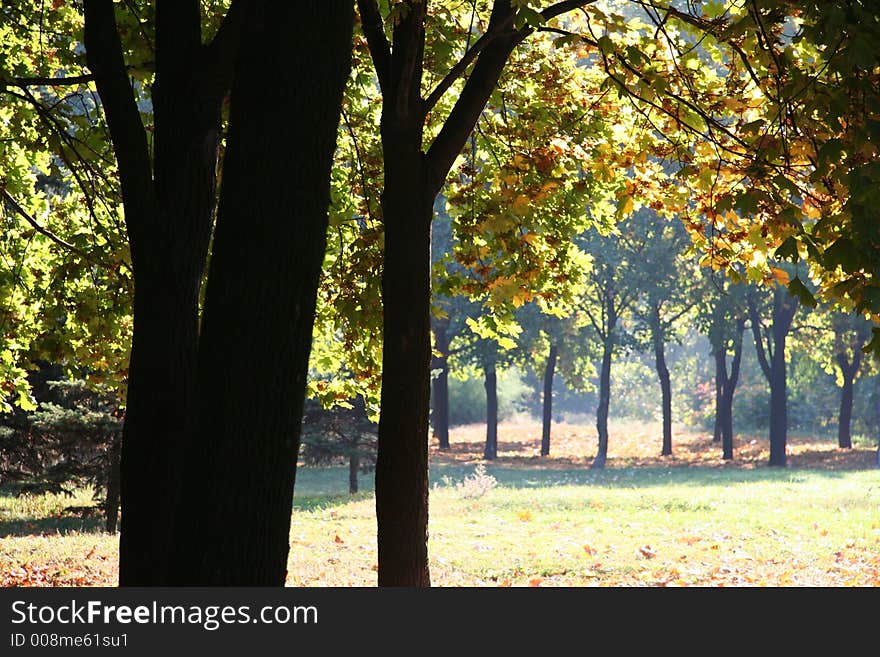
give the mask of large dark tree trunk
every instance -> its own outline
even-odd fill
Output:
[[[486,441],[484,449],[484,460],[494,460],[497,456],[498,446],[498,406],[496,360],[494,352],[487,355],[484,365],[486,400]]]
[[[553,383],[558,352],[556,344],[551,344],[544,372],[543,387],[542,433],[541,448],[541,456],[549,456],[550,452],[552,415],[552,403]]]
[[[609,338],[604,344],[599,381],[599,399],[596,422],[598,438],[598,446],[597,453],[591,465],[592,469],[603,469],[607,460],[608,444],[609,435],[608,430],[608,424],[610,401],[610,377],[613,346]]]
[[[171,570],[174,583],[191,585],[254,586],[283,586],[286,576],[291,508],[317,288],[325,248],[330,175],[343,88],[349,72],[354,3],[349,0],[315,0],[293,4],[278,0],[252,4],[242,36],[242,52],[233,84],[229,142],[205,302],[198,366],[197,429],[185,461],[186,473],[175,530],[176,548]]]
[[[382,203],[386,232],[382,287],[384,310],[384,339],[380,422],[375,480],[379,557],[379,586],[426,586],[430,584],[427,556],[428,480],[427,441],[430,375],[430,229],[434,196],[426,192],[425,169],[420,151],[421,139],[407,134],[404,126],[390,126],[387,122],[382,126],[386,174]],[[420,126],[410,127],[420,133]]]
[[[495,34],[479,52],[454,105],[426,154],[423,150],[424,121],[438,98],[423,99],[421,94],[425,39],[426,3],[410,0],[395,21],[392,40],[388,41],[377,1],[358,0],[362,27],[371,52],[383,98],[381,129],[384,163],[384,186],[382,204],[385,232],[384,268],[382,277],[384,314],[383,371],[376,474],[377,536],[380,586],[430,586],[427,554],[428,488],[427,468],[430,390],[430,229],[434,201],[482,111],[513,48],[527,33],[513,29],[514,8],[509,0],[495,0],[487,29]]]
[[[448,321],[442,320],[433,322],[433,327],[436,355],[433,356],[432,368],[436,373],[433,378],[431,399],[432,403],[431,417],[434,436],[438,442],[438,447],[442,450],[450,449],[449,436],[449,420],[448,355],[449,346],[448,329]]]
[[[161,3],[156,15],[156,79],[153,86],[154,128],[154,156],[152,165],[146,135],[130,85],[110,0],[85,0],[85,40],[88,63],[94,74],[116,152],[135,280],[134,326],[121,457],[121,525],[119,579],[121,585],[157,585],[166,583],[165,562],[172,540],[171,529],[180,473],[179,451],[191,435],[198,328],[198,303],[215,205],[215,176],[220,129],[220,109],[228,84],[229,60],[234,49],[229,38],[234,20],[224,26],[210,46],[201,45],[199,3],[195,0]]]

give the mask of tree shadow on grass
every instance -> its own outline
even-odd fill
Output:
[[[91,518],[67,517],[49,517],[47,518],[23,518],[11,520],[7,519],[0,520],[0,537],[25,537],[23,536],[65,534],[74,532],[81,533],[102,533],[104,529],[103,519],[99,517]]]

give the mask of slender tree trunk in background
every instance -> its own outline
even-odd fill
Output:
[[[349,457],[349,493],[353,495],[357,493],[359,489],[358,475],[360,463],[359,462],[360,460],[358,454],[351,454]]]
[[[665,357],[665,347],[663,333],[660,326],[659,309],[652,323],[652,329],[655,359],[655,367],[661,387],[662,423],[662,446],[661,455],[666,456],[672,455],[672,411],[671,407],[672,399],[670,376]]]
[[[120,467],[121,445],[121,435],[117,432],[113,437],[110,446],[108,457],[107,488],[104,506],[105,528],[106,533],[116,534],[117,529],[120,495]]]
[[[549,456],[550,452],[552,415],[552,403],[553,383],[558,352],[556,344],[551,344],[548,357],[545,368],[543,384],[542,438],[541,443],[541,456]]]
[[[330,176],[343,90],[350,69],[353,0],[312,0],[293,4],[278,0],[250,4],[232,93],[229,141],[206,295],[199,352],[197,426],[193,443],[184,456],[186,472],[175,530],[176,546],[170,570],[174,583],[196,586],[281,586],[285,585],[293,491],[318,282],[324,255],[330,192]]]
[[[839,448],[848,449],[852,448],[851,429],[851,421],[853,401],[853,396],[854,387],[852,378],[845,377],[841,393],[841,397],[839,413],[838,434],[838,444]]]
[[[160,4],[156,14],[156,76],[152,97],[154,112],[154,155],[152,165],[147,139],[126,71],[111,0],[85,0],[85,50],[106,115],[117,160],[135,280],[134,325],[121,453],[121,497],[122,513],[119,555],[119,585],[149,586],[167,584],[165,564],[172,542],[171,530],[180,474],[179,452],[191,436],[198,337],[198,302],[213,219],[221,104],[226,92],[235,48],[235,21],[226,22],[209,47],[201,44],[199,3],[195,0]]]
[[[761,331],[760,318],[753,298],[749,300],[749,311],[759,364],[770,386],[770,430],[769,434],[770,452],[768,465],[775,467],[784,467],[786,463],[787,421],[787,388],[785,354],[786,338],[791,326],[797,307],[797,302],[788,295],[784,288],[776,287],[773,292],[772,323],[766,349]]]
[[[774,303],[772,336],[774,345],[771,362],[770,386],[771,390],[770,417],[770,450],[769,465],[782,467],[786,465],[787,423],[787,388],[785,354],[786,340],[797,306],[795,301],[782,288],[775,288],[774,293]]]
[[[855,349],[852,362],[848,362],[844,354],[837,354],[837,363],[841,370],[843,381],[839,411],[838,434],[838,448],[848,449],[852,448],[851,423],[854,394],[854,380],[861,363],[861,349]]]
[[[787,421],[787,392],[786,369],[784,358],[773,358],[772,363],[772,371],[770,381],[770,456],[769,465],[774,466],[784,467],[786,463]]]
[[[485,379],[484,383],[486,394],[486,441],[484,449],[484,460],[494,460],[497,456],[498,430],[498,408],[497,385],[496,358],[494,353],[488,355],[484,364],[484,371]]]
[[[734,352],[731,364],[730,374],[728,375],[725,367],[725,378],[722,401],[722,460],[730,460],[734,459],[733,444],[733,407],[734,393],[738,382],[743,346],[742,334],[744,330],[745,319],[738,319],[736,325],[736,336],[734,340]]]
[[[434,436],[438,442],[438,447],[442,450],[450,449],[449,436],[449,411],[448,362],[449,339],[447,331],[449,322],[443,321],[434,321],[433,326],[435,350],[439,355],[433,356],[432,369],[437,371],[432,383],[432,408],[431,417]]]
[[[610,375],[613,346],[609,337],[604,344],[603,355],[600,372],[599,389],[599,402],[597,410],[597,418],[598,448],[596,456],[591,465],[592,469],[603,469],[607,460],[608,444],[608,424],[610,401]]]
[[[713,434],[713,441],[721,441],[723,434],[723,411],[725,382],[727,377],[726,366],[726,355],[725,350],[721,347],[713,345],[713,353],[715,364],[715,414]]]

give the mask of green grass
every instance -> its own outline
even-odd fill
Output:
[[[474,476],[474,464],[432,464],[429,549],[433,584],[443,586],[633,586],[678,585],[701,586],[880,586],[880,470],[736,469],[705,467],[661,467],[617,468],[595,471],[583,468],[540,469],[489,465],[482,483],[498,482],[492,489],[462,482]],[[349,497],[346,467],[299,468],[292,518],[288,584],[300,586],[374,586],[376,581],[376,525],[371,473],[361,476],[362,493]],[[116,537],[101,532],[98,520],[67,517],[63,507],[88,504],[87,492],[77,499],[55,496],[14,498],[0,495],[0,566],[8,585],[112,585],[115,579]]]
[[[490,466],[487,471],[499,484],[481,497],[466,497],[458,486],[474,467],[432,467],[430,550],[434,582],[443,585],[659,585],[738,585],[871,586],[880,584],[880,471],[734,470],[707,468],[588,470],[528,470]],[[370,494],[348,501],[341,494],[325,507],[297,505],[294,516],[291,576],[294,584],[373,585],[375,577],[375,515]],[[346,471],[327,467],[298,479],[296,494],[308,497],[314,484],[322,490],[344,490]]]

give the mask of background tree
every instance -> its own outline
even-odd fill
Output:
[[[780,287],[774,286],[768,303],[760,301],[762,294],[757,290],[752,290],[748,296],[749,317],[757,355],[761,369],[770,386],[770,446],[769,465],[782,467],[786,465],[786,451],[788,424],[786,365],[786,341],[798,308],[798,300]]]
[[[634,259],[634,274],[629,283],[637,289],[638,300],[634,307],[634,317],[646,329],[647,337],[642,340],[650,345],[661,390],[662,440],[661,454],[667,456],[672,454],[672,389],[666,355],[666,344],[675,339],[681,327],[681,321],[699,301],[697,288],[693,283],[696,279],[691,273],[695,264],[693,259],[689,263],[684,256],[685,245],[690,243],[687,233],[679,222],[668,222],[649,210],[635,215],[641,225],[646,244],[638,259]]]
[[[383,18],[376,0],[359,0],[360,17],[382,93],[381,131],[384,162],[382,210],[385,232],[382,290],[384,315],[381,408],[376,476],[380,585],[428,586],[430,582],[427,560],[427,439],[430,375],[430,233],[433,203],[484,108],[514,48],[534,31],[533,23],[545,22],[585,2],[560,2],[538,12],[515,7],[511,0],[494,0],[489,17],[472,42],[467,38],[463,57],[456,62],[435,52],[429,77],[425,76],[428,3],[414,0],[399,3]],[[442,108],[441,102],[453,88],[458,95],[444,122],[426,134],[427,118]],[[442,22],[431,22],[431,28],[442,29]],[[423,96],[423,85],[435,85]],[[468,70],[467,79],[457,87]]]
[[[745,330],[747,310],[744,296],[745,290],[744,285],[736,285],[726,282],[724,278],[717,280],[713,277],[706,284],[710,300],[709,304],[708,315],[704,321],[704,329],[710,342],[715,370],[715,406],[713,440],[720,441],[722,446],[722,459],[733,460],[733,407],[734,395],[739,380],[743,351],[743,335]]]
[[[629,341],[621,322],[628,320],[640,292],[636,286],[630,284],[635,275],[635,269],[646,247],[647,237],[641,233],[638,221],[634,216],[622,223],[606,236],[594,230],[581,236],[581,248],[592,255],[592,269],[587,273],[584,299],[577,309],[584,317],[585,333],[599,345],[601,350],[601,363],[599,371],[597,419],[598,449],[590,468],[604,469],[608,450],[608,424],[611,395],[611,369],[614,352]]]

